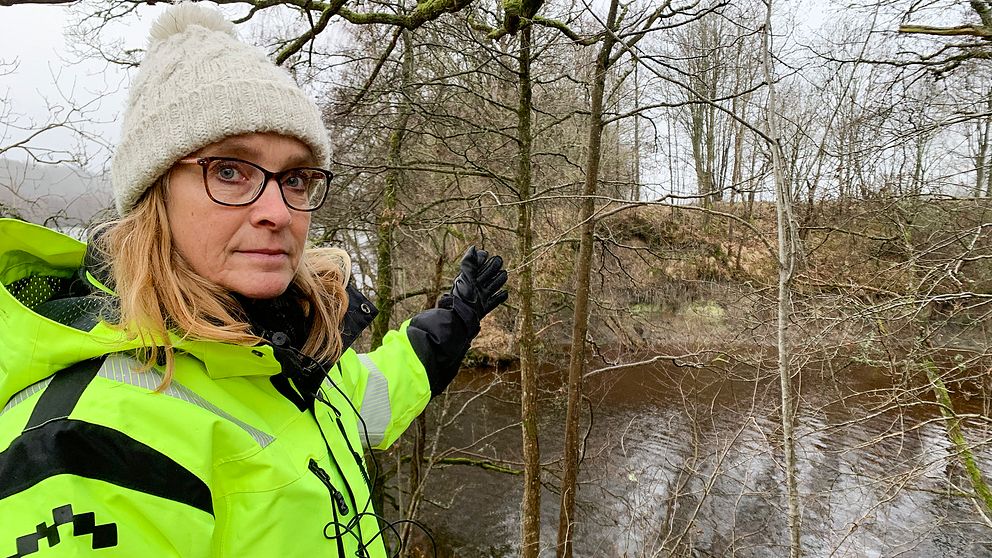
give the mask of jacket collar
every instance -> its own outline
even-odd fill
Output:
[[[352,282],[346,288],[349,300],[348,309],[342,321],[341,333],[342,341],[342,351],[350,347],[362,332],[369,327],[377,314],[378,310],[367,297],[358,290]]]
[[[288,344],[299,349],[307,335],[311,326],[310,320],[304,314],[292,288],[280,297],[268,300],[253,300],[239,296],[235,297],[243,307],[255,334],[276,345]],[[352,283],[345,288],[348,298],[348,307],[341,324],[342,351],[348,349],[369,326],[379,311]]]
[[[299,351],[301,343],[306,337],[312,324],[303,311],[298,298],[292,290],[272,300],[256,301],[239,297],[255,333],[266,340],[281,368],[280,372],[269,379],[274,387],[300,410],[304,411],[313,407],[317,392],[334,362],[317,362]],[[352,284],[347,289],[349,304],[341,325],[342,352],[350,347],[362,331],[368,327],[376,313],[374,306]]]

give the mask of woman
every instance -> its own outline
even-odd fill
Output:
[[[134,82],[111,172],[119,218],[86,245],[44,228],[12,220],[0,220],[0,454],[0,556],[56,555],[157,556],[385,556],[382,531],[369,498],[376,471],[365,466],[362,447],[387,448],[454,376],[481,319],[506,299],[501,259],[470,248],[450,296],[386,336],[380,349],[360,355],[348,347],[375,316],[373,306],[347,281],[351,262],[342,251],[305,247],[311,213],[329,197],[329,145],[318,109],[280,68],[233,37],[233,27],[216,12],[194,4],[172,6],[154,25],[149,48]]]

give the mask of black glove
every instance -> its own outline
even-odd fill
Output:
[[[507,300],[508,293],[500,290],[507,280],[507,273],[502,268],[502,259],[498,256],[489,257],[486,251],[477,249],[473,246],[466,253],[461,263],[461,272],[456,278],[450,294],[443,295],[438,302],[437,308],[420,313],[412,319],[407,331],[412,347],[425,367],[433,396],[440,394],[456,375],[473,339],[479,332],[481,319],[499,305]]]
[[[502,269],[503,261],[499,255],[490,257],[487,251],[477,249],[473,244],[463,256],[460,266],[461,272],[455,279],[450,295],[444,295],[437,305],[443,308],[451,308],[459,317],[469,330],[472,338],[478,333],[481,320],[494,309],[507,300],[508,292],[501,289],[507,281],[507,272]]]

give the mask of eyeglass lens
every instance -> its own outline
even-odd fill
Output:
[[[234,205],[250,204],[257,197],[265,182],[265,173],[259,168],[246,162],[233,160],[212,160],[205,168],[206,185],[211,196],[218,202]],[[303,210],[310,210],[320,204],[324,197],[328,187],[328,178],[325,173],[312,169],[294,169],[290,172],[279,174],[279,181],[284,199],[291,208]]]

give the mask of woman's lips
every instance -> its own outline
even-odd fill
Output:
[[[242,252],[248,253],[252,253],[268,255],[277,255],[281,254],[284,255],[288,253],[284,250],[278,249],[253,249],[251,250],[242,250]]]
[[[237,252],[255,261],[270,263],[281,263],[289,258],[289,256],[287,252],[280,250],[257,249],[259,250],[242,250]]]

